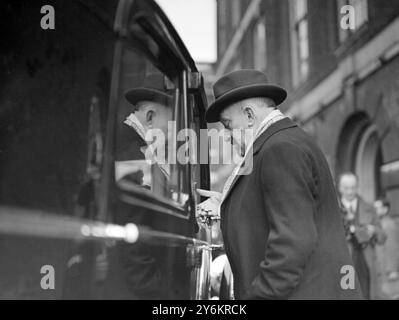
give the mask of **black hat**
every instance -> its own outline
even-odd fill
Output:
[[[148,75],[144,80],[142,86],[134,88],[130,90],[125,93],[125,97],[131,104],[135,104],[140,101],[146,101],[144,100],[159,102],[159,103],[168,104],[173,101],[173,97],[167,93],[164,80],[164,75],[159,73],[154,73]]]
[[[206,121],[209,123],[218,122],[221,111],[231,104],[241,100],[253,97],[266,97],[272,99],[275,103],[277,105],[281,104],[287,97],[287,92],[282,88],[269,82],[266,75],[259,71],[251,69],[245,69],[241,70],[237,70],[225,75],[216,82],[213,86],[215,100],[206,111]]]

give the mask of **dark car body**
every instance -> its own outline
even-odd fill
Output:
[[[154,1],[144,0],[58,0],[45,2],[55,10],[55,29],[42,30],[40,22],[43,17],[41,1],[4,1],[0,6],[2,44],[0,52],[0,217],[2,226],[0,230],[0,298],[5,299],[142,299],[209,299],[209,269],[211,248],[209,230],[198,226],[195,217],[195,205],[199,200],[194,188],[209,189],[209,169],[207,164],[175,165],[171,170],[177,178],[173,186],[173,200],[164,189],[151,192],[131,183],[119,183],[115,178],[119,129],[129,107],[123,93],[134,85],[135,80],[155,71],[165,76],[165,84],[174,94],[173,116],[179,129],[190,128],[196,132],[206,127],[204,115],[207,104],[201,75],[185,46],[163,12]],[[118,226],[133,224],[140,229],[138,243],[129,243],[117,238],[83,232],[85,227],[98,224],[106,229],[107,224]],[[49,288],[42,284],[48,274],[44,265],[54,269],[55,285]],[[151,167],[151,179],[161,175]]]

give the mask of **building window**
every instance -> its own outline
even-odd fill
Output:
[[[294,68],[293,73],[293,82],[294,86],[296,86],[307,78],[309,71],[309,44],[308,21],[308,7],[307,0],[296,0],[290,2],[291,6],[291,10],[292,34],[292,60]]]
[[[254,59],[254,68],[262,71],[266,71],[267,59],[266,44],[267,46],[266,39],[266,29],[265,18],[263,17],[256,22],[254,29],[253,39]]]
[[[342,42],[346,40],[349,36],[355,32],[368,21],[368,0],[337,0],[338,4],[338,13],[339,17],[338,21],[339,33],[340,41]],[[341,20],[343,16],[341,12],[341,8],[347,5],[351,5],[354,9],[354,29],[343,29],[341,25]]]
[[[227,15],[226,16],[227,9],[227,5],[226,1],[217,1],[218,9],[217,7],[218,12],[217,13],[218,33],[217,37],[218,47],[218,59],[222,56],[225,51],[227,47],[227,40],[228,34],[227,30],[229,29]]]

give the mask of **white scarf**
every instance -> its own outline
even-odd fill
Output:
[[[146,141],[145,137],[146,133],[146,131],[144,127],[134,113],[132,113],[125,119],[124,123],[129,126],[132,127],[143,140]]]
[[[223,202],[231,187],[233,182],[234,181],[246,159],[249,152],[252,152],[252,148],[254,143],[270,126],[276,122],[287,117],[281,111],[276,109],[269,114],[261,123],[257,131],[254,135],[246,149],[245,154],[226,181],[223,188],[222,194],[221,203]]]
[[[142,139],[147,143],[147,147],[141,148],[141,152],[144,154],[147,161],[152,164],[157,163],[160,169],[165,175],[169,180],[170,174],[170,168],[168,164],[162,164],[157,160],[156,153],[152,144],[148,144],[146,140],[146,131],[144,127],[139,120],[134,114],[135,113],[132,113],[125,119],[124,124],[125,124],[133,128]],[[147,149],[148,147],[148,151],[147,153]]]

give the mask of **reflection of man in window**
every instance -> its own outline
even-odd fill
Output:
[[[164,88],[164,79],[162,74],[151,74],[145,78],[144,83],[141,87],[134,88],[126,92],[125,97],[133,107],[131,113],[123,120],[123,124],[119,131],[117,147],[116,178],[118,180],[128,174],[129,177],[136,176],[141,172],[142,179],[142,185],[150,189],[159,194],[163,190],[154,190],[158,182],[153,180],[160,176],[156,171],[162,172],[162,177],[169,181],[170,176],[170,169],[165,160],[166,154],[159,155],[159,145],[154,147],[157,143],[162,145],[162,150],[167,150],[166,144],[169,139],[168,132],[168,122],[173,120],[172,104],[173,98]],[[161,132],[165,141],[159,141],[147,142],[148,134],[152,130]],[[151,167],[150,164],[157,164]],[[138,182],[135,178],[133,182]]]
[[[129,110],[119,110],[116,147],[115,177],[117,182],[128,182],[150,190],[155,194],[162,196],[171,197],[169,165],[162,160],[157,153],[158,149],[153,147],[152,141],[146,141],[149,131],[156,129],[162,131],[165,137],[165,144],[168,139],[168,121],[173,121],[173,98],[164,88],[164,76],[160,74],[151,74],[146,77],[143,84],[126,92],[125,97],[129,104]],[[130,244],[121,243],[118,248],[116,263],[113,267],[112,275],[118,278],[118,274],[126,287],[127,293],[120,289],[116,291],[125,298],[142,299],[164,299],[167,295],[167,281],[165,267],[166,249],[142,243]],[[123,224],[133,222],[140,225],[149,226],[154,229],[158,229],[162,221],[158,215],[150,214],[148,210],[140,207],[120,203],[115,211],[116,223]],[[109,283],[117,282],[109,278]]]

